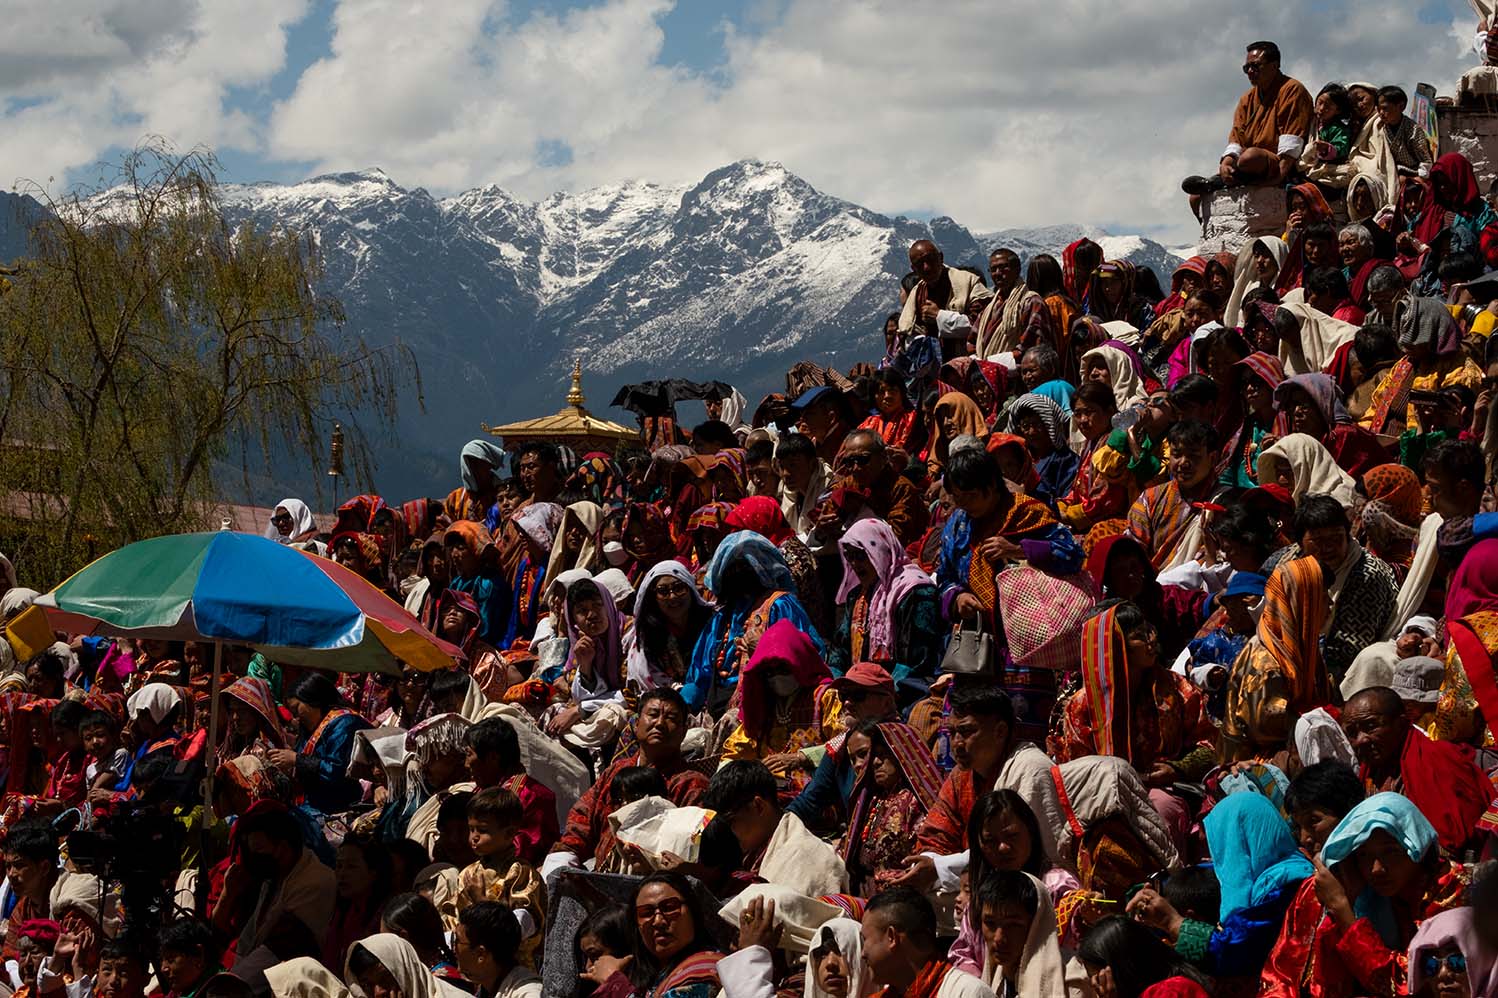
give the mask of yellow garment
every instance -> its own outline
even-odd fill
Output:
[[[1480,392],[1483,379],[1483,370],[1462,352],[1438,359],[1435,363],[1414,376],[1411,383],[1411,391],[1435,391],[1448,386],[1461,385],[1471,388],[1475,392]],[[1371,428],[1372,416],[1379,409],[1384,391],[1388,386],[1388,380],[1375,391],[1363,419],[1359,423]],[[1405,418],[1407,426],[1422,430],[1417,419],[1415,406],[1412,402],[1407,407]]]
[[[467,907],[481,901],[497,901],[514,910],[526,910],[534,922],[536,931],[521,942],[516,954],[517,963],[534,970],[538,968],[538,952],[545,935],[546,892],[544,883],[536,869],[523,859],[513,858],[506,863],[502,860],[490,866],[481,858],[460,872],[456,906],[459,913]],[[492,862],[500,857],[487,857]]]
[[[820,699],[820,727],[793,728],[777,724],[773,725],[767,739],[760,741],[745,732],[742,725],[738,725],[725,741],[721,753],[721,762],[740,760],[762,760],[773,755],[799,751],[818,745],[822,745],[843,731],[841,700],[834,689],[829,685],[824,687],[818,695]]]
[[[1450,642],[1445,659],[1445,669],[1440,695],[1428,733],[1437,740],[1470,743],[1481,733],[1477,722],[1478,707],[1455,644]]]

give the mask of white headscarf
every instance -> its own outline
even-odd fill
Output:
[[[603,510],[595,503],[585,500],[567,506],[553,540],[546,576],[548,582],[557,578],[564,570],[566,534],[573,520],[582,527],[586,535],[572,561],[575,569],[591,572],[603,566],[602,551],[598,536],[603,522]],[[550,586],[543,583],[543,591]]]
[[[1031,921],[1017,969],[1000,967],[985,950],[983,980],[996,992],[1000,992],[1004,978],[1013,978],[1015,985],[1015,994],[1031,998],[1067,998],[1065,963],[1059,947],[1056,918],[1048,889],[1034,875],[1023,873],[1031,882],[1037,901],[1037,909]]]
[[[644,605],[644,599],[658,581],[668,576],[675,578],[687,586],[693,600],[700,606],[711,606],[703,596],[693,576],[680,561],[667,560],[658,563],[647,572],[636,589],[635,617],[636,625],[625,637],[626,674],[628,679],[636,680],[645,689],[674,685],[673,681],[664,673],[652,667],[646,652],[638,629],[640,613]]]
[[[281,534],[274,522],[268,524],[264,533],[265,537],[282,544],[289,544],[300,539],[305,535],[316,530],[315,518],[306,503],[297,498],[287,498],[278,503],[273,512],[283,510],[291,516],[293,521],[290,533],[286,535]]]
[[[385,967],[397,984],[405,998],[465,998],[465,992],[437,978],[422,961],[412,945],[401,937],[392,933],[379,933],[358,941],[353,945],[362,947]],[[354,995],[363,998],[364,994],[351,965],[352,946],[346,959],[344,977]]]
[[[32,605],[35,600],[40,594],[34,590],[22,587],[15,587],[0,595],[0,622],[7,622]]]
[[[1294,732],[1295,746],[1303,764],[1307,766],[1326,760],[1336,760],[1351,766],[1357,765],[1351,746],[1337,721],[1324,709],[1319,707],[1304,714],[1297,720]]]
[[[266,968],[264,973],[272,998],[350,998],[351,993],[333,972],[311,957],[298,957]]]
[[[1148,397],[1144,384],[1135,369],[1132,358],[1116,347],[1103,344],[1084,353],[1082,359],[1084,369],[1091,358],[1103,359],[1109,371],[1110,384],[1115,396],[1117,408],[1121,413],[1136,403],[1145,401]]]
[[[731,388],[731,395],[722,401],[720,420],[728,425],[730,429],[736,432],[741,431],[747,432],[750,428],[744,417],[747,407],[747,400],[737,388]]]
[[[1292,497],[1297,504],[1306,494],[1330,494],[1345,506],[1352,506],[1357,496],[1355,480],[1342,469],[1322,443],[1308,434],[1295,433],[1284,436],[1258,456],[1257,469],[1260,482],[1269,483],[1276,481],[1281,464],[1288,465],[1293,484]]]
[[[595,581],[602,585],[609,591],[617,606],[626,605],[635,593],[635,589],[624,572],[617,568],[609,568],[594,576]]]
[[[826,921],[817,929],[807,950],[807,964],[804,982],[804,998],[831,998],[830,994],[817,985],[816,965],[810,954],[825,945],[824,940],[831,939],[850,969],[848,995],[854,998],[863,994],[865,989],[865,974],[861,938],[861,927],[858,921],[843,916]]]
[[[128,718],[132,719],[142,711],[146,712],[156,724],[160,724],[169,713],[180,705],[182,699],[176,688],[161,682],[153,682],[144,686],[129,697],[126,703]]]

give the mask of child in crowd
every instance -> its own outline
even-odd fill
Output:
[[[459,879],[458,911],[480,901],[497,901],[522,914],[522,941],[517,957],[520,963],[534,969],[544,932],[546,903],[545,887],[535,867],[517,854],[515,841],[523,816],[522,804],[515,793],[503,787],[494,787],[476,793],[468,803],[469,844],[477,859],[461,871]]]
[[[634,766],[620,770],[614,778],[609,787],[609,803],[613,811],[649,796],[654,796],[669,799],[670,794],[664,779],[655,768],[647,766]]]
[[[88,788],[86,773],[89,758],[80,729],[82,722],[89,712],[80,701],[64,699],[52,709],[50,717],[53,733],[60,747],[59,754],[49,761],[47,783],[40,802],[50,814],[82,805]]]
[[[503,785],[521,800],[523,815],[516,836],[516,847],[519,854],[530,863],[540,864],[549,843],[554,843],[560,834],[556,800],[554,792],[525,772],[516,733],[510,720],[492,716],[471,727],[465,735],[467,768],[472,779],[480,791]]]
[[[1323,164],[1340,164],[1347,161],[1356,133],[1351,99],[1345,87],[1336,83],[1328,83],[1319,93],[1314,103],[1315,126],[1311,143],[1316,161]]]

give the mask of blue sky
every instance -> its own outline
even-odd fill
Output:
[[[1474,58],[1463,44],[1475,18],[1463,0],[1408,5],[1404,0],[1131,0],[1104,6],[1089,0],[950,0],[928,7],[890,0],[80,0],[75,4],[13,0],[33,30],[0,41],[0,181],[31,177],[57,189],[98,176],[96,167],[148,135],[215,150],[228,180],[293,182],[327,171],[381,167],[398,183],[446,194],[493,182],[525,198],[631,180],[687,185],[736,158],[776,159],[818,188],[883,212],[951,216],[976,229],[1086,221],[1115,230],[1188,238],[1178,179],[1215,163],[1242,80],[1238,67],[1244,42],[1264,36],[1280,41],[1290,70],[1314,90],[1330,79],[1435,83],[1445,93]]]

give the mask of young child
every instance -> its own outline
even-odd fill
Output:
[[[1206,866],[1194,866],[1185,868],[1169,876],[1161,887],[1161,895],[1182,917],[1215,926],[1220,920],[1221,888],[1213,868]]]
[[[525,773],[516,731],[505,718],[493,717],[480,722],[465,732],[466,761],[469,774],[479,790],[502,786],[514,793],[522,803],[522,818],[516,834],[516,848],[520,856],[532,864],[539,864],[552,844],[560,837],[560,831],[555,794],[546,786]]]
[[[539,948],[544,937],[546,900],[545,887],[536,869],[516,853],[515,838],[523,817],[522,805],[515,793],[503,787],[493,787],[474,794],[468,805],[469,843],[477,859],[460,873],[457,905],[459,914],[468,906],[483,901],[496,901],[528,916],[528,924],[522,924],[522,942],[517,955],[518,962],[533,969],[537,968]]]
[[[89,759],[85,772],[85,781],[89,789],[89,798],[93,801],[95,791],[101,791],[107,794],[113,791],[121,775],[129,765],[129,753],[120,743],[118,723],[112,714],[102,710],[96,710],[87,714],[80,723],[79,732]]]
[[[74,700],[63,700],[52,709],[50,717],[53,731],[62,749],[48,764],[48,778],[39,805],[43,805],[48,813],[57,813],[80,805],[84,802],[87,790],[86,775],[88,756],[80,730],[81,721],[90,713],[81,702]]]
[[[1351,99],[1345,87],[1336,83],[1328,83],[1315,98],[1314,109],[1316,123],[1310,145],[1316,161],[1325,164],[1338,164],[1346,162],[1357,130],[1353,122],[1353,109]]]
[[[469,802],[474,795],[469,792],[462,791],[453,793],[440,805],[437,819],[438,835],[431,854],[433,862],[451,864],[461,870],[474,862],[476,857],[469,843],[468,816],[467,811]]]
[[[600,986],[618,970],[626,966],[625,961],[632,953],[631,940],[633,929],[623,907],[606,907],[594,913],[579,927],[575,940],[574,958],[580,977]]]
[[[670,794],[664,779],[655,768],[647,766],[635,766],[622,769],[616,774],[609,787],[609,802],[612,811],[649,796],[655,796],[669,799]]]

